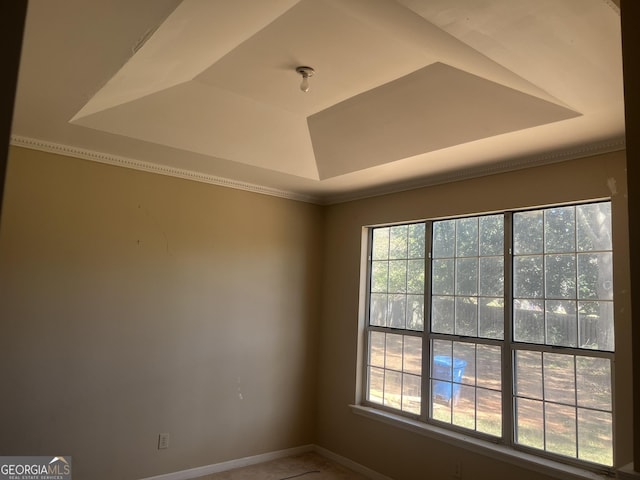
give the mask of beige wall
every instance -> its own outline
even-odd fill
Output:
[[[358,325],[362,226],[366,225],[459,215],[612,196],[614,248],[614,274],[617,330],[616,395],[617,422],[615,426],[620,441],[617,445],[617,462],[623,464],[631,460],[631,365],[627,210],[626,197],[625,158],[622,152],[519,171],[335,205],[327,208],[325,220],[325,263],[319,382],[318,443],[328,449],[398,480],[414,480],[418,478],[451,478],[456,460],[462,462],[463,478],[510,479],[545,478],[533,472],[519,470],[510,465],[475,454],[355,414],[347,407],[356,400],[357,355],[356,348],[360,332]]]
[[[0,370],[1,374],[0,455],[73,455],[75,480],[134,479],[312,443],[315,439],[316,339],[321,263],[321,208],[307,204],[28,150],[13,148],[10,157],[0,237]],[[171,433],[170,449],[157,451],[157,434]]]
[[[613,196],[617,343],[616,363],[617,463],[627,462],[631,453],[630,330],[625,158],[623,152],[330,206],[322,207],[16,148],[11,151],[0,237],[0,368],[2,383],[0,454],[72,454],[76,479],[135,479],[310,443],[321,446],[399,480],[450,478],[455,462],[462,461],[463,478],[510,479],[517,475],[522,480],[545,477],[354,414],[348,407],[356,399],[357,354],[362,226]],[[157,451],[157,433],[171,432],[171,448]]]

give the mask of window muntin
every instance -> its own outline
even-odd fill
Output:
[[[432,264],[431,330],[436,333],[454,334],[458,335],[502,339],[504,331],[504,224],[503,215],[490,215],[486,216],[433,222]]]
[[[370,402],[414,415],[420,415],[422,392],[422,338],[415,333],[424,329],[425,265],[425,223],[377,228],[373,230],[371,244],[368,345],[367,372],[368,385],[366,398]]]
[[[514,247],[513,253],[514,301],[514,328],[513,337],[516,342],[522,342],[612,351],[614,347],[613,314],[611,219],[610,201],[591,204],[550,208],[513,214]]]
[[[591,204],[557,207],[513,214],[514,247],[513,252],[514,301],[513,306],[513,335],[515,428],[514,443],[603,465],[613,465],[612,430],[611,355],[603,357],[588,356],[585,350],[614,351],[612,272],[611,212],[609,201]],[[533,350],[522,343],[569,347],[566,353]]]
[[[369,338],[369,354],[368,369],[369,379],[368,400],[391,408],[418,415],[420,414],[421,384],[422,342],[420,337],[375,331],[371,331]]]
[[[424,330],[424,302],[425,286],[424,282],[425,252],[425,223],[377,228],[373,230],[371,246],[371,264],[369,310],[370,324],[380,326],[414,330]]]
[[[502,411],[501,376],[502,351],[500,346],[477,343],[434,339],[431,345],[431,397],[430,402],[432,419],[497,437],[501,436]]]
[[[504,215],[481,216],[433,222],[431,285],[431,333],[441,335],[431,340],[430,373],[431,394],[429,403],[430,419],[498,437],[502,435],[502,405],[501,380],[490,372],[500,375],[502,360],[502,346],[485,343],[484,339],[502,339],[504,335]],[[454,341],[465,336],[465,341]]]
[[[611,221],[610,201],[375,228],[371,228],[366,401],[410,416],[497,439],[501,443],[573,461],[609,466],[613,465],[613,424],[611,374],[614,342],[613,319]]]
[[[611,359],[552,352],[516,350],[514,354],[514,372],[515,442],[521,445],[604,465],[613,465],[612,432]]]

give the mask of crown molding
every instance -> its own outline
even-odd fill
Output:
[[[63,155],[136,170],[180,178],[235,189],[309,203],[320,204],[320,199],[316,197],[239,181],[189,170],[162,165],[126,157],[110,154],[33,138],[16,135],[11,135],[11,145],[51,153]]]
[[[321,196],[307,195],[234,180],[189,170],[172,167],[134,159],[17,135],[12,135],[11,144],[20,147],[73,157],[137,170],[169,176],[276,197],[320,205],[330,205],[422,188],[528,168],[557,163],[626,149],[624,137],[585,145],[574,148],[550,152],[545,154],[511,159],[486,165],[457,170],[441,174],[424,177],[341,194]]]
[[[620,8],[620,0],[602,0],[605,4],[609,6],[619,17],[621,13]]]
[[[568,149],[554,151],[543,154],[510,159],[486,165],[457,170],[445,173],[388,185],[383,185],[374,188],[324,197],[322,203],[324,205],[336,204],[378,196],[465,180],[512,171],[540,166],[624,150],[625,146],[625,138],[621,137]]]

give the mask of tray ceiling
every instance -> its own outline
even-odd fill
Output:
[[[155,0],[102,2],[30,0],[13,128],[15,143],[178,176],[326,201],[488,171],[493,171],[623,148],[624,127],[619,10],[606,0],[298,0],[253,1]],[[306,94],[299,90],[298,65],[310,65],[316,70]]]

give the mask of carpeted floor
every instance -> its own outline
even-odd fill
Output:
[[[279,459],[259,464],[200,477],[195,480],[325,480],[366,480],[366,477],[315,453],[306,453],[299,455]]]

